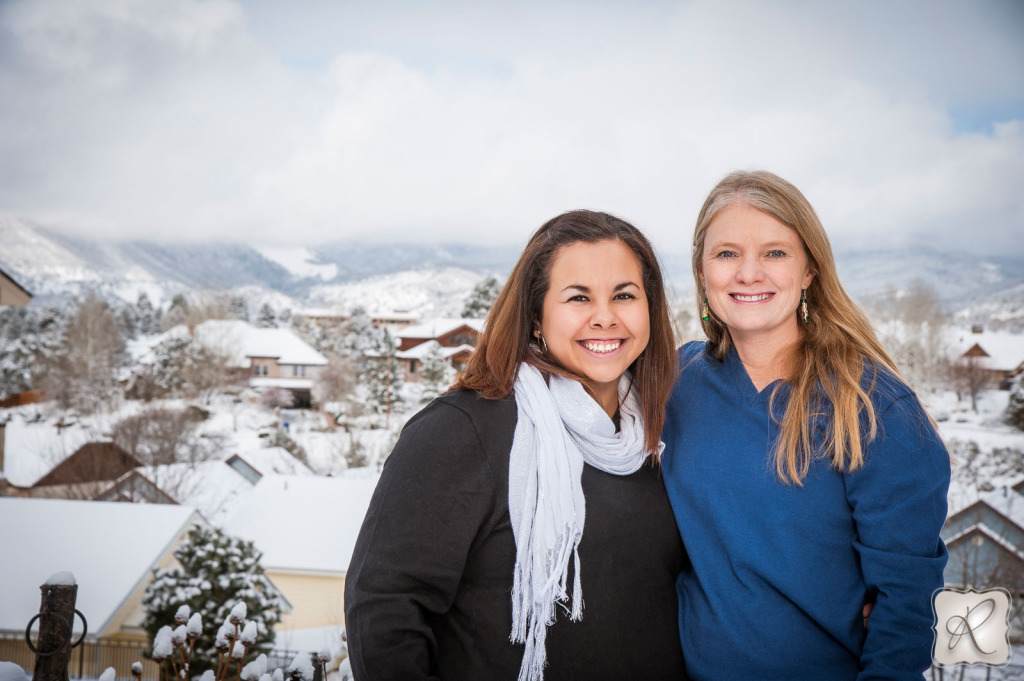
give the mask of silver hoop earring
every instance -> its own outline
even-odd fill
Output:
[[[545,339],[542,335],[538,334],[537,336],[540,346],[542,354],[547,354],[548,350]]]

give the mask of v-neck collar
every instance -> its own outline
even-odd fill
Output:
[[[738,393],[742,395],[746,401],[768,404],[777,383],[785,383],[785,379],[776,379],[759,391],[751,379],[739,356],[735,345],[732,345],[724,360],[724,365],[729,374]],[[787,390],[785,385],[779,390]]]

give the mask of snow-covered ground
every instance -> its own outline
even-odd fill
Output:
[[[955,513],[979,498],[979,494],[1012,486],[1024,479],[1024,433],[1003,423],[1010,392],[990,389],[979,396],[977,413],[971,410],[969,398],[958,402],[954,393],[948,392],[921,396],[926,408],[938,422],[940,434],[955,457],[949,497],[949,514]],[[972,456],[971,452],[976,449],[978,454]]]
[[[206,461],[140,469],[148,478],[174,479],[176,502],[196,507],[210,522],[220,525],[243,500],[253,485],[224,464],[236,454],[262,474],[376,476],[381,463],[390,451],[404,423],[420,408],[417,385],[406,385],[403,394],[407,402],[402,412],[391,414],[385,429],[383,417],[365,417],[346,428],[337,425],[331,416],[320,411],[293,409],[272,410],[260,405],[257,394],[244,394],[240,400],[232,396],[219,396],[203,407],[210,415],[196,427],[195,439],[210,455]],[[179,400],[166,400],[145,404],[125,400],[115,410],[79,418],[69,418],[47,403],[22,406],[3,410],[2,417],[6,420],[4,474],[15,487],[30,487],[87,441],[109,441],[115,425],[122,419],[153,409],[182,410],[189,405]],[[345,458],[354,448],[360,450],[368,464],[362,469],[350,469]],[[283,434],[301,448],[297,458],[273,443]]]

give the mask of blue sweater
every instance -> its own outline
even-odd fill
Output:
[[[945,519],[950,469],[949,456],[910,388],[880,370],[871,397],[879,424],[878,436],[865,448],[865,466],[853,473],[838,473],[827,460],[815,459],[801,487],[779,481],[771,454],[780,428],[768,413],[773,384],[758,393],[734,349],[722,363],[706,352],[704,342],[693,342],[681,349],[682,370],[667,409],[663,469],[670,500],[693,567],[678,578],[681,641],[689,675],[695,680],[816,680],[919,679],[930,663],[932,632],[931,595],[942,586],[947,553],[939,535]],[[778,418],[785,410],[789,387],[783,384],[774,408]],[[864,601],[876,600],[866,631],[861,621]]]

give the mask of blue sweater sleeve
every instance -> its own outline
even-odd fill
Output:
[[[855,549],[859,555],[866,586],[876,599],[867,627],[858,680],[893,679],[921,679],[922,672],[930,665],[933,638],[931,600],[933,592],[942,586],[947,554],[939,535],[946,517],[950,467],[949,455],[914,394],[905,388],[889,403],[877,403],[878,435],[865,449],[865,465],[859,470],[845,476],[847,495],[856,527]]]

